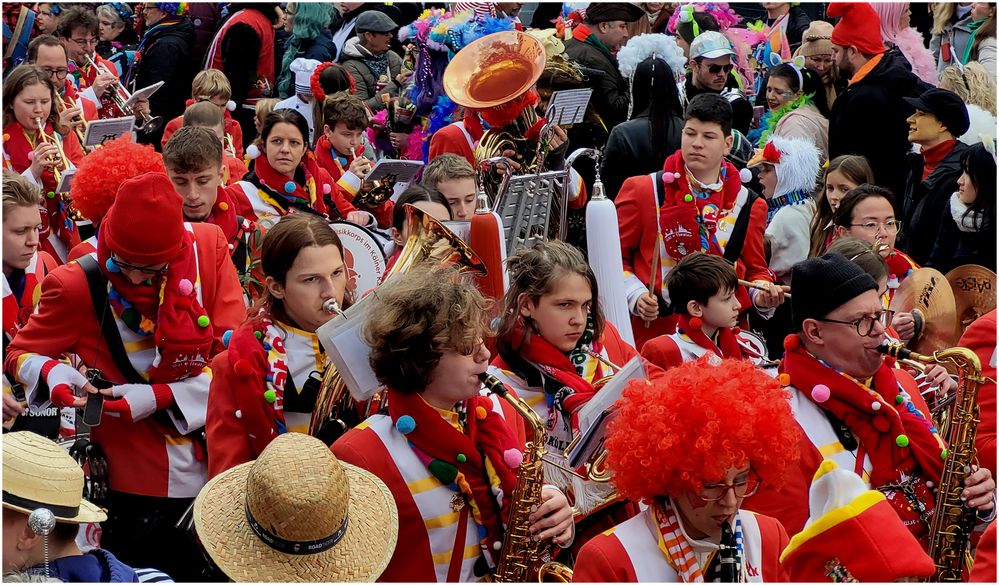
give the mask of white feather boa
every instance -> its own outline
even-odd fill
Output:
[[[676,43],[673,36],[662,34],[644,34],[631,38],[618,53],[617,57],[619,69],[622,75],[629,78],[633,76],[639,64],[648,58],[654,55],[667,63],[675,75],[683,74],[687,61],[682,50]]]

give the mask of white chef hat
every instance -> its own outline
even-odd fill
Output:
[[[311,94],[310,83],[311,77],[314,70],[321,64],[318,60],[302,58],[295,58],[289,67],[295,77],[294,82],[296,94]]]

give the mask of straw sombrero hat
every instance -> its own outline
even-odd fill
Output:
[[[386,567],[394,551],[398,535],[398,513],[392,494],[383,482],[369,472],[337,460],[322,441],[304,434],[287,433],[279,436],[267,446],[256,461],[236,466],[213,478],[197,496],[194,507],[195,528],[202,544],[216,565],[234,581],[288,582],[374,581]]]
[[[85,484],[84,472],[78,463],[63,449],[54,442],[40,435],[26,431],[6,433],[2,440],[3,496],[3,507],[29,514],[38,508],[46,508],[52,511],[57,521],[68,523],[96,523],[108,520],[105,511],[82,497]]]

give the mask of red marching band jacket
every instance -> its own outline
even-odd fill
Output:
[[[159,497],[195,497],[207,479],[204,457],[191,434],[204,425],[211,372],[207,367],[198,375],[166,384],[173,393],[175,405],[166,411],[167,417],[149,416],[133,421],[105,414],[101,425],[92,429],[92,437],[108,455],[110,489],[137,495]],[[116,367],[93,308],[85,272],[76,262],[56,268],[44,281],[38,310],[10,344],[4,363],[5,372],[23,385],[30,405],[48,403],[48,390],[43,374],[46,363],[67,354],[76,354],[88,368],[97,368],[111,384],[122,384],[126,380]],[[195,238],[199,277],[195,287],[199,291],[216,337],[215,346],[221,348],[221,333],[241,322],[246,314],[239,282],[229,256],[228,244],[219,228],[206,224],[187,224]],[[153,336],[140,338],[115,315],[115,321],[132,365],[140,375],[150,370],[155,353]]]

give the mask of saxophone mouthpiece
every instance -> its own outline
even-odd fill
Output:
[[[507,395],[507,390],[504,384],[497,378],[487,373],[485,372],[478,374],[478,377],[487,390],[501,396]]]
[[[335,299],[329,299],[323,303],[322,308],[327,314],[336,315],[344,314],[343,313]]]
[[[885,340],[877,349],[879,352],[888,356],[898,359],[908,359],[912,356],[912,351],[908,350],[901,344]]]

